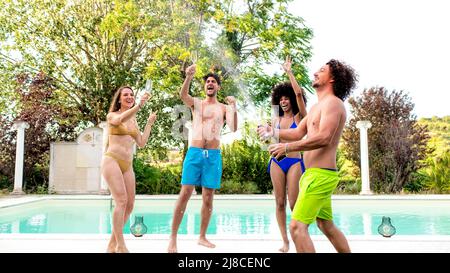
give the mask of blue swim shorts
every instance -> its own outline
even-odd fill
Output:
[[[203,149],[195,147],[189,147],[183,164],[181,185],[192,185],[215,189],[219,189],[220,187],[222,172],[222,159],[220,149]]]

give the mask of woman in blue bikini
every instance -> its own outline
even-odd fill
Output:
[[[287,234],[286,221],[286,188],[291,212],[294,207],[299,191],[299,181],[302,174],[305,170],[305,168],[302,156],[299,152],[291,152],[285,157],[278,161],[277,159],[271,158],[267,170],[270,174],[276,202],[276,217],[283,241],[283,246],[278,250],[281,252],[288,252],[289,248],[289,242]],[[279,109],[279,117],[274,121],[274,125],[278,128],[285,129],[292,128],[296,128],[302,118],[306,116],[306,98],[304,92],[297,82],[291,70],[291,59],[287,57],[283,67],[289,78],[290,82],[281,83],[275,86],[272,91],[272,105],[278,105]],[[281,143],[288,142],[280,138]]]

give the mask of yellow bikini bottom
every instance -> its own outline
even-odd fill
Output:
[[[106,152],[104,155],[109,157],[115,160],[118,164],[122,172],[123,173],[124,173],[131,167],[132,163],[131,161],[128,161],[120,159],[117,155],[111,152]]]

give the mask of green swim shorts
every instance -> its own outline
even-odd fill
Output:
[[[292,218],[305,224],[311,224],[318,218],[326,220],[332,220],[332,215],[331,196],[339,181],[338,173],[335,171],[318,168],[308,168],[301,178],[299,184],[300,192],[291,216]]]

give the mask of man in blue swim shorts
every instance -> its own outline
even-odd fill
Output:
[[[206,239],[206,231],[211,217],[213,201],[214,191],[220,187],[222,172],[222,159],[220,149],[220,135],[225,122],[234,133],[237,129],[237,120],[236,101],[234,97],[230,96],[224,98],[228,105],[218,102],[217,98],[217,94],[221,87],[220,77],[216,74],[210,73],[203,77],[206,98],[202,100],[189,95],[189,87],[196,71],[196,65],[194,64],[186,68],[186,77],[181,90],[180,95],[182,100],[186,106],[190,107],[193,116],[189,148],[185,157],[183,164],[181,185],[181,190],[175,206],[172,224],[170,240],[168,248],[168,253],[174,253],[178,252],[177,243],[177,233],[187,205],[195,186],[202,186],[202,199],[200,235],[197,244],[214,249],[215,245]]]

